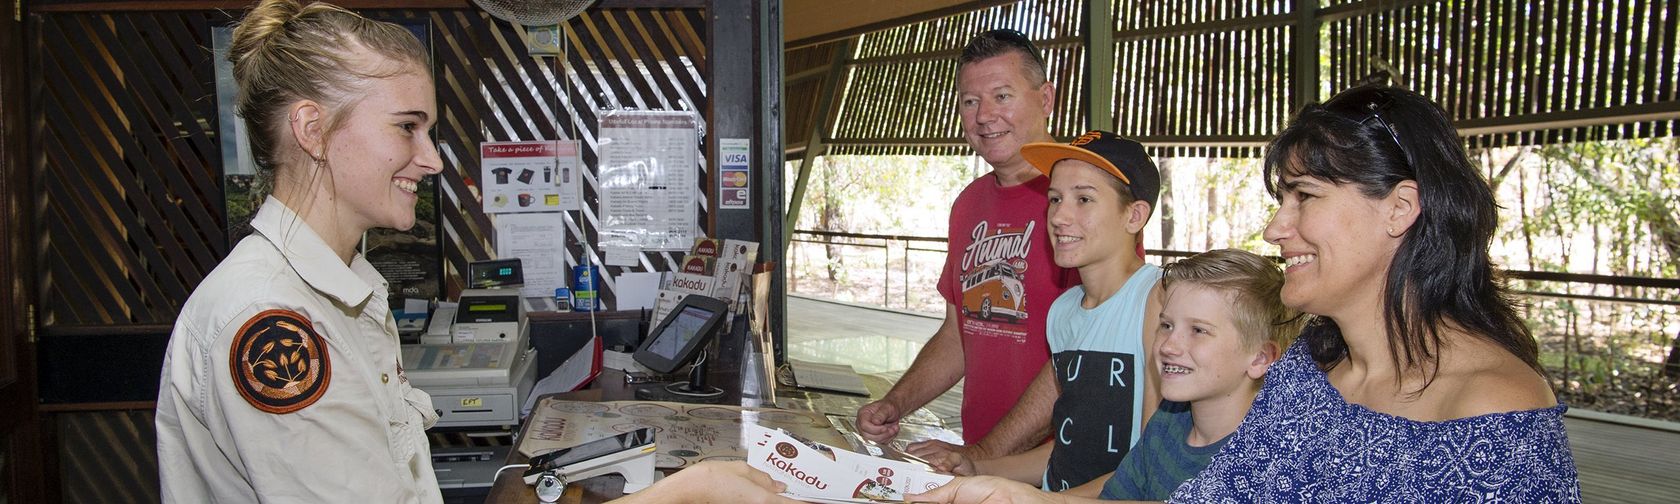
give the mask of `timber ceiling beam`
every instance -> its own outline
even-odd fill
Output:
[[[785,0],[783,6],[784,25],[783,30],[784,49],[793,49],[855,36],[867,33],[1010,3],[1019,0],[855,0],[840,2],[829,0]]]
[[[202,10],[224,10],[241,11],[256,4],[257,0],[39,0],[30,2],[27,11],[35,13],[60,12],[112,12]],[[469,0],[330,0],[333,4],[350,9],[457,9],[478,8]],[[705,0],[599,0],[590,7],[596,9],[658,8],[705,8]]]

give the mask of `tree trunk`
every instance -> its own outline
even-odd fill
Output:
[[[1161,217],[1161,248],[1165,250],[1173,250],[1174,219],[1173,204],[1173,186],[1170,182],[1174,161],[1170,158],[1159,160],[1159,175],[1162,182],[1160,193],[1157,199],[1158,205],[1157,211]]]
[[[1501,183],[1512,170],[1519,165],[1521,161],[1530,151],[1530,147],[1518,147],[1515,153],[1507,161],[1498,173],[1490,177],[1489,184],[1493,192],[1497,193]]]
[[[1680,271],[1680,224],[1674,211],[1660,195],[1651,195],[1643,200],[1643,207],[1636,212],[1640,220],[1644,221],[1658,239],[1660,244],[1668,255],[1668,263],[1672,267]],[[1597,190],[1610,194],[1616,199],[1626,200],[1625,194],[1600,176],[1595,161],[1593,169],[1587,169],[1580,163],[1572,160],[1565,163],[1582,178],[1586,180]]]
[[[1670,352],[1664,364],[1663,375],[1671,379],[1680,378],[1680,332],[1677,332],[1672,344]]]
[[[840,246],[834,243],[834,237],[825,237],[825,249],[827,257],[826,266],[827,279],[831,282],[836,282],[838,278],[838,272],[843,263],[843,257],[841,253]],[[825,201],[821,217],[821,224],[824,230],[833,231],[832,225],[837,218],[838,211],[833,205]]]
[[[1571,382],[1575,373],[1573,367],[1580,359],[1576,358],[1579,352],[1576,328],[1576,313],[1572,306],[1565,310],[1565,323],[1562,329],[1563,335],[1564,353],[1563,366],[1564,376],[1563,389],[1568,390],[1573,388]],[[1566,239],[1561,244],[1560,251],[1561,263],[1567,267],[1570,255],[1570,245]],[[1553,218],[1552,222],[1557,237],[1563,237],[1569,236],[1563,228],[1562,219]],[[1565,304],[1574,302],[1566,299],[1558,301]],[[1570,290],[1566,283],[1564,289],[1566,293]],[[1550,178],[1550,170],[1548,169],[1547,178]],[[1575,392],[1583,392],[1578,388]]]
[[[823,195],[821,212],[819,218],[819,228],[825,231],[834,231],[833,226],[838,216],[838,210],[834,202],[834,192],[832,180],[834,176],[832,164],[825,163],[823,170]],[[824,237],[826,258],[825,265],[827,278],[830,282],[832,291],[837,280],[838,266],[841,262],[839,247],[834,244],[832,236]]]
[[[1675,209],[1669,207],[1664,199],[1659,197],[1653,197],[1648,199],[1642,216],[1668,256],[1668,262],[1676,271],[1680,271],[1680,220],[1677,220]]]
[[[1207,206],[1207,218],[1211,221],[1217,212],[1218,203],[1219,199],[1216,196],[1217,192],[1217,188],[1213,186],[1209,186],[1206,190],[1205,199]],[[1214,248],[1214,243],[1211,228],[1204,235],[1204,242],[1203,250],[1210,250]]]
[[[1527,261],[1527,268],[1530,270],[1538,270],[1534,255],[1534,247],[1533,234],[1528,224],[1529,220],[1527,200],[1526,182],[1527,177],[1519,175],[1518,180],[1519,190],[1519,213],[1521,220],[1519,223],[1523,236]]]

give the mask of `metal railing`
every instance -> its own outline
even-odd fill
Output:
[[[1680,393],[1676,386],[1680,368],[1672,369],[1664,362],[1680,362],[1680,335],[1673,327],[1680,324],[1680,279],[1527,271],[1506,271],[1503,276],[1523,302],[1523,313],[1540,344],[1542,362],[1550,374],[1555,388],[1565,401],[1588,409],[1680,421]],[[792,242],[802,246],[839,248],[832,258],[825,249],[822,261],[842,261],[849,272],[864,269],[873,272],[880,281],[879,306],[934,313],[944,309],[935,284],[949,241],[939,237],[796,230]],[[814,273],[812,264],[804,264],[816,251],[799,254],[789,250],[790,275]],[[1146,254],[1162,261],[1191,256],[1197,252],[1151,249]],[[846,247],[880,251],[880,255],[844,254]],[[854,295],[850,301],[874,304],[875,296]],[[790,291],[802,283],[790,279]],[[831,296],[833,292],[804,292]],[[847,287],[830,285],[836,291]],[[890,280],[895,272],[900,281]]]
[[[923,277],[930,272],[937,277],[938,267],[942,262],[948,240],[943,237],[932,237],[853,233],[811,230],[795,230],[791,242],[795,244],[807,244],[825,247],[850,247],[880,250],[881,306],[892,308],[892,285],[891,278],[894,250],[898,251],[902,304],[898,307],[917,312],[912,300],[916,290],[911,287],[911,253],[928,253],[927,258],[933,259],[933,268],[919,270]],[[792,271],[801,271],[806,265],[797,264],[801,256],[790,250],[788,256]],[[844,258],[828,257],[826,267],[831,267]],[[860,258],[849,254],[846,258]],[[934,287],[930,281],[925,287]],[[938,244],[933,247],[925,244]],[[937,297],[936,288],[933,295]],[[865,259],[872,263],[873,259]]]
[[[879,269],[882,282],[881,307],[892,308],[892,283],[890,279],[894,263],[894,251],[898,251],[897,260],[902,302],[899,308],[915,311],[915,293],[919,290],[928,290],[927,297],[938,298],[937,286],[930,283],[919,287],[912,285],[911,253],[927,253],[933,268],[922,272],[926,276],[938,277],[938,269],[943,265],[943,256],[948,250],[948,239],[944,237],[858,233],[815,230],[794,230],[790,243],[838,247],[862,248],[882,251],[881,260],[878,269],[873,263],[874,259],[865,259],[874,270]],[[1163,259],[1189,257],[1198,252],[1157,249],[1146,250],[1147,255]],[[790,250],[789,260],[796,275],[800,269],[799,255]],[[861,258],[855,255],[849,255],[844,258]],[[831,257],[829,261],[837,261]]]

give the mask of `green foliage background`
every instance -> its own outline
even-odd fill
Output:
[[[1574,273],[1647,278],[1677,278],[1680,268],[1680,143],[1671,137],[1472,150],[1469,154],[1493,186],[1502,212],[1493,250],[1495,262],[1506,270]],[[1542,348],[1542,360],[1562,400],[1575,407],[1680,421],[1680,401],[1675,378],[1663,375],[1663,364],[1680,336],[1680,304],[1680,293],[1672,289],[1625,287],[1582,282],[1521,281],[1511,285]],[[966,156],[835,156],[818,158],[795,229],[944,238],[950,200],[987,167]],[[1271,255],[1277,251],[1260,237],[1276,204],[1264,191],[1258,158],[1172,158],[1156,160],[1163,171],[1163,195],[1144,239],[1148,248],[1188,251],[1233,247]],[[791,292],[941,315],[944,306],[935,289],[944,243],[832,238],[829,243],[795,242],[789,252]],[[798,163],[789,164],[790,197]],[[795,234],[795,240],[822,240]]]

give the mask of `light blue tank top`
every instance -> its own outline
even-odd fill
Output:
[[[1053,407],[1051,431],[1053,447],[1042,485],[1045,489],[1059,491],[1089,482],[1113,469],[1137,441],[1141,433],[1144,387],[1146,373],[1142,326],[1149,295],[1161,276],[1161,268],[1146,263],[1128,279],[1119,291],[1094,309],[1083,309],[1084,290],[1078,287],[1067,290],[1052,303],[1047,320],[1047,337],[1061,393]]]

